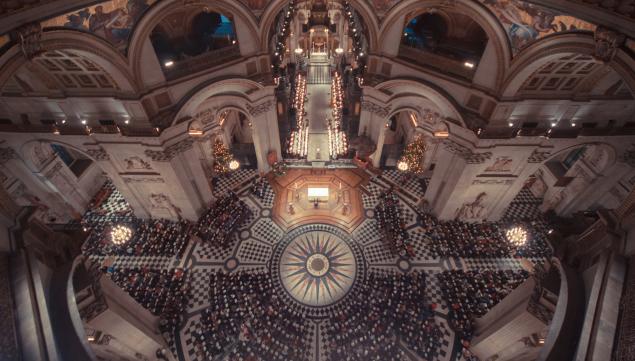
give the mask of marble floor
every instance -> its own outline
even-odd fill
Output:
[[[164,335],[172,345],[172,351],[180,361],[208,360],[198,339],[205,329],[200,319],[210,305],[210,291],[215,273],[232,274],[245,273],[259,275],[271,283],[272,290],[292,312],[302,315],[302,329],[306,330],[304,344],[310,345],[305,352],[306,358],[313,361],[333,359],[329,353],[329,330],[333,329],[338,310],[351,300],[357,289],[365,287],[374,275],[404,275],[418,273],[425,275],[425,297],[419,301],[422,308],[434,305],[434,322],[441,339],[430,351],[429,360],[439,361],[462,360],[460,340],[449,325],[449,308],[444,298],[436,275],[447,270],[519,270],[523,267],[517,258],[439,258],[432,252],[416,206],[424,195],[427,180],[415,178],[400,184],[398,171],[388,170],[379,175],[365,173],[366,180],[346,185],[354,188],[361,198],[358,220],[342,228],[335,222],[321,222],[317,217],[309,222],[281,224],[273,218],[286,216],[276,209],[277,197],[287,197],[286,188],[292,187],[293,180],[273,179],[261,197],[254,195],[248,187],[257,176],[256,171],[241,170],[221,180],[216,185],[216,194],[222,194],[230,190],[235,191],[251,210],[252,215],[237,231],[229,247],[221,249],[205,243],[191,243],[181,259],[156,260],[152,259],[121,260],[140,266],[145,263],[158,268],[184,267],[189,271],[190,296],[178,330],[172,335]],[[379,200],[379,193],[395,186],[407,231],[412,241],[414,254],[406,258],[393,254],[383,242],[374,215],[374,209]],[[522,191],[508,215],[510,219],[536,215],[537,200]],[[397,338],[395,359],[418,360],[427,359],[409,349],[404,341]],[[227,354],[223,354],[216,359],[231,359]],[[537,256],[532,262],[543,262]],[[362,330],[370,334],[374,331]]]

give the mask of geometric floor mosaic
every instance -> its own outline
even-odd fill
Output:
[[[216,186],[217,196],[233,189],[251,210],[252,215],[236,233],[226,247],[221,248],[198,242],[188,249],[181,262],[188,271],[191,294],[177,333],[163,336],[174,341],[172,350],[180,361],[200,361],[209,359],[194,340],[205,330],[201,318],[210,303],[210,281],[216,273],[229,274],[243,273],[269,275],[273,280],[271,286],[288,305],[294,304],[293,312],[306,314],[302,328],[306,333],[305,342],[310,344],[305,356],[312,361],[332,359],[327,352],[333,341],[328,334],[335,326],[323,316],[352,294],[357,286],[365,281],[370,274],[383,275],[390,274],[413,275],[419,273],[426,276],[425,299],[428,304],[434,304],[434,322],[440,333],[440,343],[430,349],[429,360],[439,361],[462,360],[460,342],[449,325],[447,305],[443,297],[436,275],[447,270],[517,270],[521,268],[520,262],[512,258],[437,258],[430,252],[415,205],[423,198],[428,180],[415,178],[403,182],[396,171],[387,171],[380,176],[374,176],[361,190],[365,218],[350,234],[331,226],[319,225],[300,226],[286,234],[271,219],[274,194],[268,184],[265,192],[257,196],[249,191],[249,184],[258,177],[256,171],[242,170],[220,180]],[[374,209],[379,201],[379,195],[393,184],[399,184],[399,204],[413,248],[413,255],[407,259],[393,254],[383,243],[374,215]],[[522,193],[506,216],[511,219],[517,217],[534,216],[539,202]],[[409,360],[424,359],[407,347],[405,342],[397,342],[394,357]],[[140,268],[147,262],[158,262],[162,268],[175,260],[124,259]],[[289,281],[275,278],[282,273],[282,277],[289,276]],[[335,278],[329,271],[339,272]],[[321,309],[307,306],[326,306]],[[230,359],[227,355],[217,359]]]

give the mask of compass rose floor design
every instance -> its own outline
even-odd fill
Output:
[[[304,311],[307,316],[324,316],[328,308],[344,298],[364,276],[364,258],[360,248],[347,232],[337,227],[324,224],[314,224],[298,227],[288,232],[274,249],[271,267],[271,277],[279,286],[285,299],[290,303],[296,303],[304,307]]]
[[[354,282],[356,273],[356,265],[353,253],[347,243],[333,233],[321,231],[313,231],[304,233],[293,239],[284,249],[280,263],[280,276],[283,287],[294,299],[305,305],[312,306],[326,306],[338,301],[347,294]]]

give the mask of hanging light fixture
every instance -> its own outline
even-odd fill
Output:
[[[121,245],[127,242],[131,238],[132,234],[132,230],[128,227],[124,225],[120,224],[114,227],[111,231],[111,240],[113,244],[117,245]]]
[[[240,167],[240,163],[235,159],[232,159],[229,163],[228,165],[229,169],[233,171],[238,169]]]
[[[397,169],[400,171],[404,172],[408,170],[409,168],[408,163],[404,161],[399,161],[397,164]]]
[[[521,226],[514,226],[506,231],[506,237],[510,243],[517,247],[523,246],[527,241],[528,235],[526,230]]]

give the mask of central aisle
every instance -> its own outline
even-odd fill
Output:
[[[308,84],[307,89],[308,99],[306,107],[309,121],[308,150],[307,160],[311,162],[316,161],[329,161],[329,156],[327,124],[327,119],[330,115],[331,111],[330,104],[330,74],[328,74],[329,84]],[[323,68],[329,69],[319,64],[320,71]],[[312,69],[308,69],[310,75]]]

